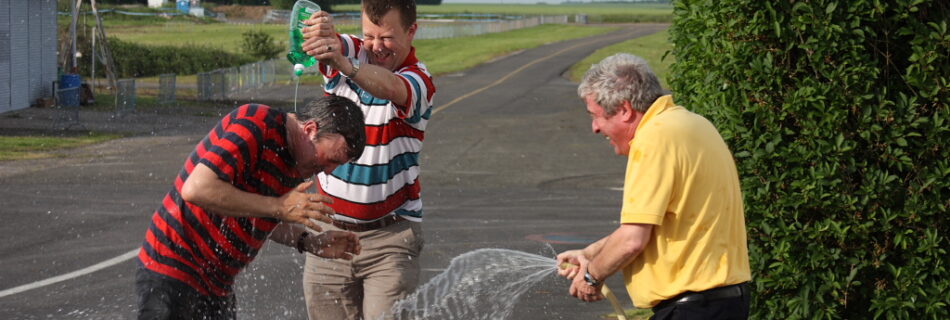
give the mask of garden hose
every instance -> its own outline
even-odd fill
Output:
[[[601,292],[610,302],[614,310],[617,315],[617,320],[627,320],[624,309],[620,306],[619,302],[616,297],[608,287],[605,283],[601,288]],[[565,269],[569,268],[576,267],[576,265],[566,262],[560,264],[560,269]]]

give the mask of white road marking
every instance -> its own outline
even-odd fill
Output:
[[[0,298],[34,289],[40,288],[45,286],[72,279],[101,270],[102,269],[124,262],[133,258],[137,255],[140,249],[137,248],[133,250],[116,257],[110,259],[82,269],[58,276],[35,282],[4,290],[0,291]]]

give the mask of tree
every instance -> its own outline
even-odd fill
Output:
[[[949,4],[944,1],[897,0],[883,1],[837,1],[675,0],[671,36],[677,61],[671,67],[671,83],[677,102],[709,117],[719,128],[737,158],[745,198],[754,286],[753,317],[769,319],[810,318],[950,318],[950,271],[946,261],[950,232],[950,148],[950,33],[948,29]]]

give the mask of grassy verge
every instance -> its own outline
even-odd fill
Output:
[[[197,93],[195,90],[179,89],[176,93],[176,101],[172,103],[168,104],[159,103],[157,96],[157,89],[148,89],[142,88],[136,90],[136,104],[135,108],[136,112],[153,113],[161,114],[166,113],[174,113],[198,116],[218,117],[223,116],[223,112],[229,111],[238,105],[232,103],[231,105],[225,101],[195,101]],[[95,95],[97,102],[92,105],[82,107],[86,110],[94,111],[111,112],[116,111],[114,102],[115,96],[110,93],[106,90],[100,90]]]
[[[672,43],[668,42],[668,34],[666,30],[644,37],[633,39],[599,49],[593,54],[571,67],[570,71],[570,79],[578,83],[590,66],[615,53],[624,52],[633,54],[641,57],[645,59],[656,74],[664,88],[669,88],[667,82],[669,75],[669,67],[675,60],[672,55],[667,55],[665,59],[663,57],[667,52],[673,49]]]
[[[243,33],[250,30],[260,30],[272,36],[282,48],[288,48],[289,37],[286,25],[270,24],[243,25],[233,24],[198,24],[190,23],[171,22],[167,23],[139,26],[116,27],[108,29],[108,35],[139,44],[162,46],[191,46],[195,44],[215,48],[219,48],[225,51],[237,54],[243,54],[242,48]],[[340,33],[353,33],[359,30],[355,25],[344,25],[337,28]]]
[[[529,15],[566,15],[585,14],[591,17],[591,22],[670,22],[672,18],[672,6],[668,4],[603,3],[565,4],[554,5],[536,4],[470,4],[445,3],[438,5],[417,5],[417,11],[423,19],[425,14],[467,14],[471,13],[482,14]],[[342,12],[356,12],[360,10],[359,4],[349,4],[347,5],[334,5],[332,9]],[[599,19],[594,17],[604,17]]]
[[[417,40],[413,42],[420,60],[424,62],[432,74],[439,75],[462,71],[495,58],[518,51],[539,46],[544,44],[590,36],[617,30],[613,27],[547,24],[533,27],[498,33],[485,34],[477,36],[456,38]],[[308,85],[322,85],[322,78],[318,75],[306,75],[301,78],[301,84]],[[196,84],[196,75],[180,75],[176,77],[176,84]],[[158,77],[136,79],[142,82],[158,83]]]
[[[639,309],[635,308],[633,309],[628,309],[624,310],[626,318],[630,320],[646,320],[650,318],[654,313],[649,309]],[[605,319],[617,319],[616,313],[611,313],[603,317]]]
[[[420,60],[424,62],[433,74],[438,75],[464,70],[498,57],[521,50],[536,47],[544,44],[595,35],[615,30],[611,27],[602,27],[548,24],[535,27],[470,37],[446,39],[418,40],[414,42]]]
[[[66,148],[70,148],[99,143],[110,140],[120,138],[122,135],[93,132],[88,132],[87,134],[76,136],[45,136],[41,135],[19,136],[0,136],[0,161],[37,159],[42,158],[54,157],[56,155],[52,151]]]

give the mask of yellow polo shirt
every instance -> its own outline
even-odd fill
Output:
[[[630,144],[624,187],[621,223],[654,224],[651,241],[635,260],[623,268],[626,287],[635,305],[641,308],[648,308],[686,291],[700,291],[751,280],[742,197],[737,171],[732,154],[715,127],[705,118],[673,104],[672,96],[667,95],[656,100],[642,119]]]

